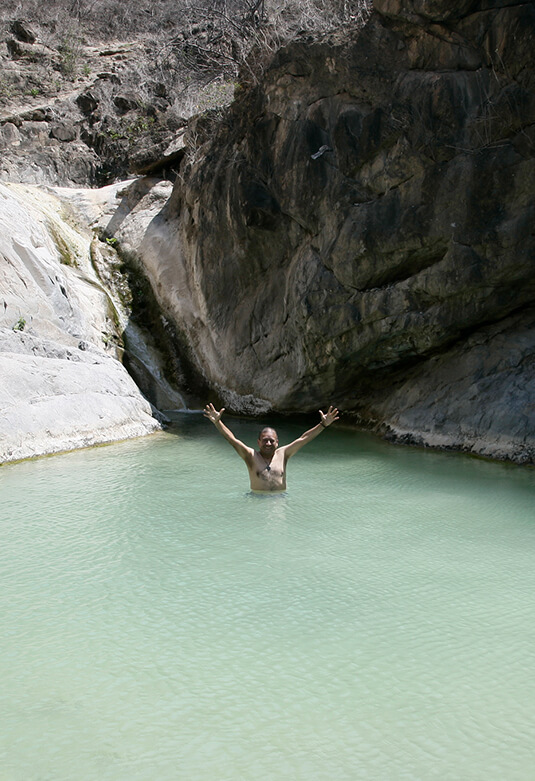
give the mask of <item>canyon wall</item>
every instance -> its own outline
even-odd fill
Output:
[[[344,409],[346,417],[375,427],[393,439],[461,449],[521,461],[532,461],[535,450],[535,336],[535,202],[535,9],[532,3],[419,0],[378,0],[365,28],[319,41],[303,38],[280,50],[255,84],[243,84],[236,100],[205,141],[202,123],[190,130],[190,153],[167,207],[150,223],[140,249],[161,307],[177,326],[193,367],[214,398],[238,413],[310,411],[332,402]]]
[[[66,201],[54,194],[31,186],[0,183],[0,463],[50,453],[144,435],[160,430],[162,419],[151,406],[122,364],[125,334],[132,334],[131,341],[142,342],[142,337],[131,323],[120,301],[104,286],[93,265],[104,262],[92,232],[78,224]],[[92,212],[103,215],[95,196]],[[114,192],[108,194],[116,211]],[[64,194],[76,200],[76,191]],[[91,198],[86,195],[87,209]]]
[[[0,264],[1,461],[145,433],[159,428],[158,416],[123,368],[125,363],[143,393],[160,410],[213,401],[241,414],[310,412],[333,402],[343,410],[343,421],[371,427],[395,441],[458,449],[524,463],[535,460],[535,213],[535,9],[533,3],[508,0],[377,0],[367,25],[316,39],[305,34],[267,59],[253,59],[237,88],[234,103],[191,120],[186,133],[170,109],[171,99],[123,105],[128,65],[138,48],[87,49],[87,70],[61,95],[32,94],[3,108],[0,118],[1,177],[40,185],[5,184],[0,187]],[[37,65],[45,73],[52,51],[7,42],[0,52],[5,72],[23,89]],[[134,263],[134,297],[149,279],[157,307],[139,300],[137,319],[122,300],[125,258]],[[152,174],[102,189],[75,189],[96,183],[112,173]],[[96,62],[109,62],[109,69],[99,72]]]

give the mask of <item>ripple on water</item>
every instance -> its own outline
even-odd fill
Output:
[[[147,440],[18,465],[0,471],[2,534],[0,604],[4,621],[3,672],[4,771],[8,779],[170,779],[349,779],[450,779],[531,781],[535,716],[533,675],[535,569],[532,565],[534,480],[531,472],[447,456],[394,449],[368,439],[331,431],[326,450],[311,448],[290,464],[290,488],[286,496],[250,497],[243,465],[214,432],[189,421],[185,428]]]

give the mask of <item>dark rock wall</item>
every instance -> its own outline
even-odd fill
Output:
[[[391,429],[403,428],[396,416],[404,407],[400,398],[394,411],[388,401],[395,388],[416,383],[427,405],[426,419],[410,421],[414,440],[431,442],[441,431],[433,384],[425,383],[430,359],[455,362],[456,349],[464,356],[471,337],[481,331],[490,354],[485,370],[491,374],[483,403],[500,405],[492,390],[494,330],[490,327],[515,314],[509,328],[521,328],[521,314],[535,299],[534,183],[535,179],[534,3],[459,2],[376,0],[374,14],[364,29],[347,38],[295,43],[278,52],[260,84],[237,100],[215,138],[177,186],[167,217],[179,216],[182,280],[203,319],[176,307],[175,318],[194,346],[200,371],[229,407],[246,410],[252,397],[279,411],[310,410],[331,401]],[[531,390],[531,412],[525,411],[525,438],[510,447],[525,451],[535,429]],[[534,355],[534,339],[520,339],[525,360]],[[504,419],[502,434],[507,437],[514,427]],[[452,384],[448,408],[455,405],[456,386]],[[503,341],[496,348],[495,361],[500,363]],[[474,423],[473,438],[486,435]],[[511,403],[510,418],[519,412]]]
[[[278,53],[258,86],[244,90],[213,139],[177,185],[165,219],[179,219],[181,283],[195,309],[175,306],[174,317],[193,346],[200,371],[228,406],[244,411],[258,405],[282,411],[312,410],[331,401],[394,432],[399,427],[415,441],[440,442],[470,448],[490,427],[467,420],[470,435],[454,437],[448,423],[461,391],[453,380],[448,386],[448,370],[462,354],[465,363],[473,340],[486,346],[487,360],[477,370],[489,376],[480,402],[495,407],[501,435],[510,443],[501,455],[525,453],[533,446],[535,390],[505,400],[491,379],[501,365],[500,389],[504,383],[503,351],[520,328],[518,360],[532,367],[535,348],[529,308],[535,300],[535,70],[535,7],[533,3],[461,2],[378,0],[367,27],[348,38],[296,42]],[[442,401],[430,379],[430,360],[442,365]],[[407,410],[397,388],[417,387]],[[524,435],[513,423],[521,413]],[[505,347],[501,322],[509,329]],[[412,409],[426,407],[421,419]],[[411,425],[401,425],[404,410]],[[397,392],[395,410],[389,400]]]

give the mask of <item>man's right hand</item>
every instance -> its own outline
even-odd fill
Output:
[[[226,408],[223,408],[218,412],[212,403],[209,403],[204,410],[204,416],[208,418],[211,422],[215,424],[221,419],[222,415]]]

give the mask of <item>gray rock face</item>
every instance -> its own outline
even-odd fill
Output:
[[[119,360],[120,354],[117,315],[112,301],[91,267],[88,238],[73,227],[73,220],[65,221],[65,206],[53,196],[34,188],[0,185],[0,462],[138,436],[159,430],[162,425],[153,417],[151,407]]]
[[[17,26],[19,36],[0,43],[0,65],[2,72],[0,95],[0,180],[60,186],[94,186],[118,179],[126,179],[130,174],[155,170],[164,171],[174,178],[180,160],[179,156],[168,157],[164,152],[173,140],[173,130],[185,123],[172,107],[164,84],[149,80],[139,84],[139,92],[128,88],[128,84],[139,82],[135,75],[136,62],[148,57],[139,41],[123,43],[116,50],[87,46],[71,54],[26,40],[31,31]],[[106,64],[111,70],[101,70]]]
[[[422,0],[376,0],[376,11],[364,29],[351,39],[333,38],[315,44],[295,43],[278,52],[258,87],[249,88],[231,108],[214,140],[205,145],[177,185],[167,210],[153,222],[141,248],[162,306],[178,325],[198,371],[227,406],[239,412],[272,409],[284,412],[316,409],[332,400],[364,422],[419,441],[521,460],[532,459],[535,433],[535,387],[532,376],[535,342],[531,313],[535,297],[534,183],[535,179],[535,7],[530,3],[495,8],[492,2]]]
[[[480,330],[468,338],[465,343],[434,357],[398,378],[393,378],[389,387],[379,390],[371,406],[371,416],[378,415],[388,424],[384,428],[387,438],[412,444],[471,451],[488,457],[508,459],[521,463],[535,463],[535,452],[533,430],[534,401],[532,379],[535,375],[535,352],[533,342],[535,327],[535,310],[531,309]]]

